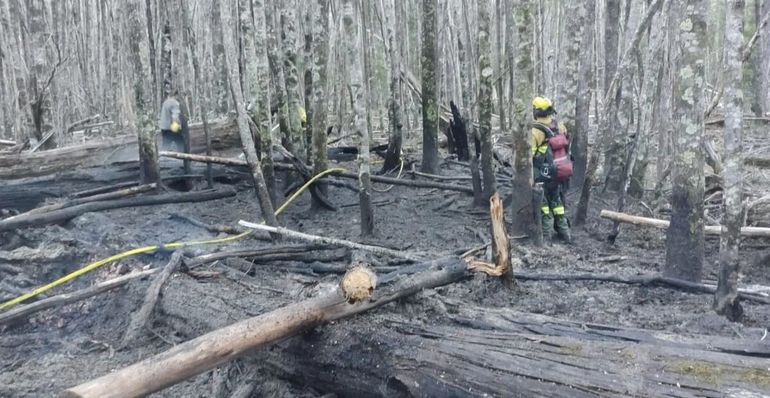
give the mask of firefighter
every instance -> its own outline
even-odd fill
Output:
[[[551,236],[551,228],[556,231],[557,236],[563,241],[568,243],[572,241],[569,223],[567,218],[563,194],[567,181],[557,179],[554,163],[554,157],[549,142],[550,138],[559,134],[569,137],[564,124],[558,123],[555,116],[556,112],[551,101],[543,97],[535,97],[532,102],[534,119],[532,131],[532,140],[533,162],[535,169],[535,181],[543,184],[544,195],[540,210],[542,217],[542,229],[547,238]]]
[[[172,150],[180,152],[185,152],[185,141],[189,139],[189,134],[186,116],[182,113],[179,101],[176,98],[179,92],[175,91],[172,95],[165,99],[162,105],[159,117],[159,127],[161,131],[162,141],[162,148],[165,150]]]

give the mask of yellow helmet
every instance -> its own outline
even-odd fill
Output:
[[[553,106],[552,102],[548,98],[542,97],[535,97],[532,102],[533,108],[537,110],[543,110],[543,111],[547,110]]]
[[[301,123],[306,124],[307,122],[307,116],[304,107],[300,106],[298,108],[298,112],[300,119]]]

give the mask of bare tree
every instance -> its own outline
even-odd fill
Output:
[[[313,167],[315,175],[328,168],[327,147],[327,81],[329,50],[329,19],[330,7],[329,0],[316,0],[316,7],[313,26],[313,59],[314,63],[312,67],[313,92],[312,127]],[[321,184],[320,189],[322,193],[326,195],[326,186]],[[315,207],[320,208],[317,203],[313,202]]]
[[[743,104],[742,75],[743,19],[745,4],[743,0],[733,0],[727,5],[725,15],[725,49],[723,77],[725,122],[724,127],[724,181],[722,233],[720,237],[720,249],[719,258],[720,268],[718,285],[714,301],[714,310],[734,322],[742,317],[743,311],[738,300],[737,287],[740,260],[739,249],[741,240],[740,231],[743,224],[742,181],[743,150],[742,145],[742,108]]]
[[[678,73],[674,86],[674,118],[676,126],[675,147],[672,162],[672,216],[667,235],[666,266],[663,272],[668,276],[691,281],[700,281],[704,254],[704,231],[703,210],[704,188],[704,157],[702,151],[704,125],[703,121],[704,101],[704,63],[706,39],[706,12],[708,8],[705,0],[687,0],[683,7],[684,11],[678,27],[679,41],[679,62],[677,66]]]
[[[397,29],[397,18],[402,13],[400,9],[403,5],[403,1],[395,0],[393,6],[389,6],[387,10],[383,10],[388,37],[388,53],[390,64],[390,92],[389,107],[388,111],[390,132],[389,137],[388,147],[382,169],[385,172],[395,169],[399,166],[401,154],[403,137],[402,131],[401,108],[401,51],[403,38],[400,34],[401,29]]]
[[[582,187],[585,178],[588,155],[588,140],[590,105],[592,94],[590,82],[594,80],[593,71],[593,53],[595,6],[590,3],[583,3],[574,19],[579,27],[580,35],[580,44],[576,55],[578,59],[577,84],[574,102],[574,129],[567,126],[570,136],[572,154],[574,158],[574,174],[571,180],[571,184],[577,187]],[[569,47],[568,52],[575,48]],[[573,101],[568,96],[567,101]],[[563,113],[569,114],[569,109]]]
[[[481,162],[483,178],[483,199],[488,200],[496,191],[496,182],[492,143],[492,113],[493,69],[491,65],[491,54],[489,30],[489,24],[479,22],[478,27],[480,84],[479,89],[479,115],[481,150]],[[478,5],[478,21],[485,21],[489,20],[488,2],[483,2]]]
[[[238,59],[234,32],[229,31],[223,35],[223,41],[225,53],[225,63],[227,67],[228,76],[231,95],[236,107],[238,128],[242,146],[253,180],[262,215],[267,225],[278,225],[261,167],[260,161],[256,153],[253,137],[250,130],[249,117],[246,109],[238,71]],[[223,26],[229,30],[233,27],[233,18],[230,14],[233,5],[230,0],[220,0],[219,5]]]
[[[306,144],[299,113],[301,106],[300,96],[299,77],[297,62],[297,52],[298,34],[296,24],[296,9],[293,4],[286,3],[281,9],[281,22],[283,37],[283,60],[287,98],[288,138],[292,145],[288,149],[292,151],[294,155],[301,159],[307,159]]]
[[[519,1],[513,12],[514,22],[517,34],[516,42],[518,43],[515,54],[514,63],[514,77],[516,82],[512,96],[513,102],[512,122],[513,134],[513,158],[512,201],[511,205],[512,217],[512,233],[517,235],[528,234],[533,237],[536,233],[535,214],[532,197],[533,176],[532,155],[531,147],[532,135],[529,125],[532,117],[532,108],[530,102],[533,97],[534,81],[534,64],[532,55],[533,43],[533,3],[529,0]]]
[[[436,34],[437,30],[437,0],[422,0],[422,55],[421,59],[422,79],[422,108],[423,130],[423,146],[422,171],[428,173],[438,173],[438,147],[437,143],[439,112],[437,100],[437,84],[436,80],[437,60]]]
[[[350,81],[349,88],[354,114],[354,128],[359,139],[359,154],[358,158],[359,168],[359,191],[361,232],[362,236],[372,236],[374,231],[373,209],[371,203],[371,192],[369,146],[369,135],[366,118],[366,96],[363,71],[361,47],[362,46],[361,33],[362,27],[359,26],[360,13],[355,9],[361,4],[353,4],[359,0],[343,0],[343,22],[346,39],[346,63],[349,68]]]
[[[241,49],[244,53],[245,67],[245,84],[243,88],[248,102],[247,108],[249,117],[255,132],[255,140],[258,144],[263,176],[272,201],[275,205],[277,199],[271,147],[272,147],[270,112],[269,79],[269,69],[266,48],[265,17],[264,6],[261,0],[239,0],[239,14],[241,33]]]

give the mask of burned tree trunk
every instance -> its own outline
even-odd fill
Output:
[[[245,155],[253,181],[256,194],[258,198],[263,219],[269,225],[276,225],[277,223],[269,193],[263,175],[260,161],[256,153],[253,137],[251,133],[239,78],[238,73],[237,53],[233,34],[224,34],[225,58],[230,86],[231,95],[236,106],[237,120],[243,151]],[[231,25],[231,17],[226,2],[222,0],[219,4],[224,27],[230,29]]]
[[[156,131],[154,127],[150,126],[139,127],[139,137],[138,142],[140,170],[140,180],[142,184],[147,184],[154,183],[161,188],[159,161],[156,137]]]
[[[277,202],[277,193],[272,153],[272,135],[271,131],[273,123],[271,113],[272,106],[269,86],[270,76],[270,69],[268,55],[267,25],[264,0],[252,0],[252,10],[255,28],[254,33],[255,38],[256,62],[258,77],[258,98],[255,122],[259,136],[262,166],[263,173],[272,201]]]
[[[328,168],[327,136],[327,80],[330,28],[329,17],[330,7],[329,0],[316,0],[316,7],[313,26],[313,59],[314,63],[312,67],[313,92],[312,111],[312,142],[313,170],[314,174],[319,174]],[[319,184],[319,190],[324,196],[327,192],[326,184]],[[320,204],[314,199],[313,204],[315,208],[320,208]]]
[[[715,295],[714,304],[715,311],[733,321],[741,320],[743,311],[738,298],[737,287],[740,258],[739,250],[741,239],[741,227],[743,223],[742,180],[743,163],[742,132],[742,107],[743,103],[741,50],[743,41],[743,24],[744,0],[735,0],[728,5],[725,15],[725,62],[723,75],[725,110],[724,141],[725,149],[725,162],[723,204],[724,213],[722,223],[723,228],[720,240],[719,262],[720,266],[718,287]]]
[[[422,0],[422,54],[421,58],[422,80],[422,103],[423,137],[423,154],[421,172],[433,174],[438,174],[438,145],[437,141],[439,113],[439,109],[437,101],[437,80],[436,76],[437,64],[437,47],[436,43],[438,0]]]
[[[354,0],[344,0],[343,5],[344,10],[343,19],[346,38],[346,64],[349,68],[350,80],[350,93],[354,114],[355,131],[359,138],[359,153],[358,157],[359,169],[359,191],[361,232],[362,236],[371,236],[374,232],[373,208],[371,201],[370,163],[369,152],[369,135],[366,117],[366,98],[361,49],[361,30],[359,26],[357,8],[362,4],[354,4]]]
[[[307,160],[307,153],[306,142],[300,118],[300,111],[301,105],[300,98],[299,75],[297,64],[297,49],[298,35],[296,25],[296,9],[294,5],[288,3],[281,6],[281,14],[280,18],[284,39],[282,40],[283,48],[283,60],[287,98],[288,139],[292,145],[288,148],[294,155],[303,160]]]
[[[454,143],[454,151],[457,155],[459,161],[467,161],[471,158],[468,144],[469,140],[465,121],[459,110],[453,101],[450,101],[450,107],[452,114],[449,131],[451,135],[451,138]]]
[[[576,89],[574,103],[574,124],[571,129],[567,126],[570,137],[571,152],[574,158],[574,174],[571,180],[571,186],[582,187],[585,179],[587,163],[590,103],[591,99],[591,82],[593,78],[593,52],[594,28],[594,19],[595,7],[590,3],[584,3],[579,8],[576,23],[580,30],[580,43],[576,55],[579,59],[576,80]],[[573,101],[568,96],[567,101]]]
[[[532,205],[532,190],[533,180],[531,144],[532,134],[528,124],[531,119],[531,107],[529,102],[533,95],[534,63],[532,58],[533,38],[532,1],[526,0],[520,2],[514,10],[514,21],[517,33],[517,44],[514,66],[517,81],[513,95],[514,110],[512,114],[513,138],[512,162],[513,166],[512,193],[511,211],[512,235],[535,235],[535,209]]]
[[[707,41],[706,34],[706,14],[707,6],[704,0],[687,0],[685,8],[684,20],[678,26],[680,58],[678,68],[679,72],[674,85],[674,118],[677,124],[676,147],[672,160],[672,194],[671,198],[672,212],[671,225],[668,230],[666,248],[666,265],[664,272],[666,276],[696,282],[700,281],[704,255],[703,213],[704,185],[704,157],[702,151],[702,143],[705,126],[703,122],[704,82],[704,60]]]
[[[387,172],[398,168],[401,162],[402,141],[403,139],[401,115],[401,59],[400,55],[403,38],[399,36],[400,30],[396,28],[397,22],[397,16],[401,14],[397,9],[403,6],[403,2],[395,1],[393,6],[388,6],[387,10],[383,10],[388,33],[390,72],[390,93],[388,114],[389,118],[389,129],[390,127],[388,146],[381,172]]]
[[[493,69],[491,65],[491,55],[489,31],[489,24],[483,22],[489,20],[488,2],[480,2],[478,6],[478,36],[480,81],[479,92],[479,115],[481,150],[481,166],[483,178],[483,199],[489,200],[496,191],[496,179],[494,171],[494,164],[492,142],[492,109]]]

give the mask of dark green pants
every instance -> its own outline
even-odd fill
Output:
[[[541,204],[542,226],[544,235],[548,237],[552,228],[556,231],[559,237],[567,241],[571,240],[571,236],[569,228],[569,223],[566,216],[566,211],[562,194],[562,184],[553,183],[545,183],[543,187],[544,191],[543,200]]]

